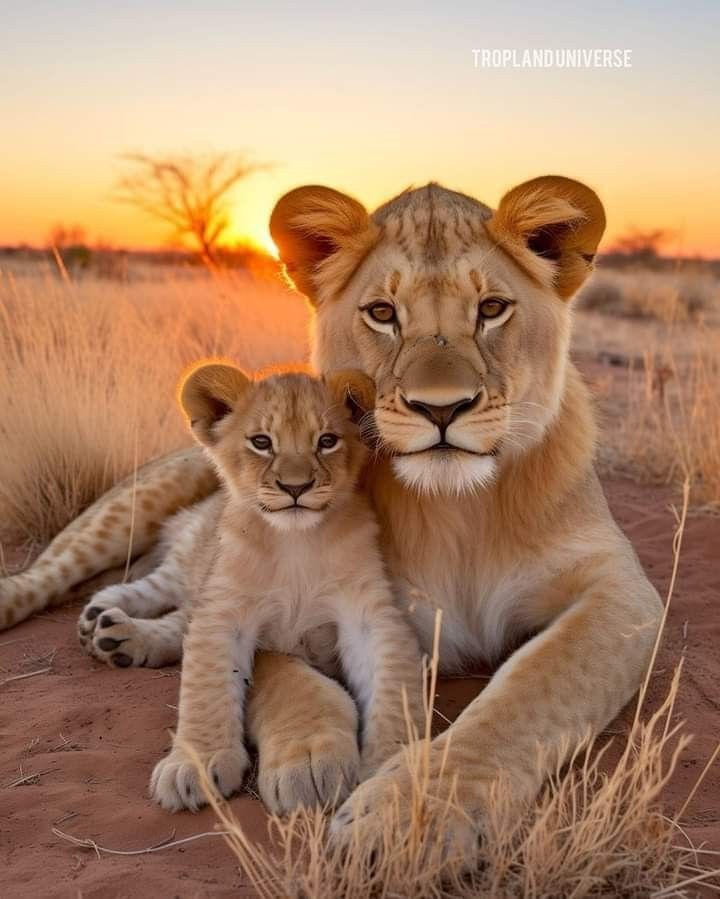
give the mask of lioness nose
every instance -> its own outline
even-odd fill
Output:
[[[450,424],[454,420],[462,413],[470,410],[479,402],[480,392],[473,397],[462,399],[453,403],[442,405],[435,405],[415,400],[404,400],[410,408],[427,418],[439,428],[443,437],[445,431]]]
[[[311,489],[316,481],[312,480],[302,484],[289,484],[279,481],[276,481],[278,487],[296,500],[303,494]]]

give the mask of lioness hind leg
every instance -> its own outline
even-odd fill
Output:
[[[179,608],[157,619],[147,619],[131,618],[120,608],[111,608],[100,615],[95,630],[87,640],[86,652],[113,667],[146,666],[156,668],[177,663],[181,659],[183,638],[188,623],[185,611]]]
[[[73,586],[146,551],[156,543],[162,521],[181,508],[196,502],[217,488],[217,478],[210,464],[199,450],[193,448],[177,452],[149,463],[99,499],[58,535],[30,568],[20,574],[0,580],[0,630],[7,628],[58,601]]]
[[[348,796],[357,782],[360,764],[358,744],[358,714],[352,698],[338,683],[312,668],[298,657],[262,652],[256,655],[252,687],[248,701],[248,735],[258,749],[259,759],[258,789],[262,800],[273,814],[287,814],[299,806],[336,805]]]

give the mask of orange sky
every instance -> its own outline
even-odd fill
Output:
[[[303,182],[326,183],[350,192],[372,207],[411,184],[436,180],[495,205],[505,189],[538,173],[561,173],[588,181],[600,194],[608,210],[608,243],[629,229],[666,229],[674,234],[665,251],[720,257],[720,150],[719,82],[714,41],[720,19],[718,4],[691,0],[674,11],[640,3],[574,4],[495,4],[457,0],[434,10],[409,2],[332,13],[327,3],[313,2],[302,12],[281,0],[272,0],[252,12],[221,1],[209,12],[196,3],[134,2],[110,11],[90,2],[72,4],[74,15],[48,0],[30,0],[13,14],[3,36],[0,162],[0,243],[43,243],[53,223],[81,224],[91,238],[128,246],[165,245],[168,230],[110,198],[120,153],[135,149],[150,153],[238,149],[274,166],[238,187],[233,199],[233,234],[267,243],[267,214],[280,193]],[[616,70],[474,69],[473,47],[608,47],[631,48],[633,68]]]

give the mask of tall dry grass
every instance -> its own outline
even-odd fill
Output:
[[[720,279],[714,268],[695,265],[660,271],[634,268],[598,271],[580,294],[573,346],[584,357],[605,359],[615,366],[596,384],[605,426],[601,440],[600,458],[608,471],[618,471],[644,481],[678,483],[690,478],[694,506],[720,508]]]
[[[107,488],[148,459],[181,446],[189,440],[174,400],[175,384],[184,365],[205,355],[225,355],[252,369],[276,362],[304,359],[307,353],[307,314],[302,301],[276,281],[258,281],[242,275],[213,276],[202,272],[191,278],[167,275],[161,280],[136,282],[130,286],[90,279],[77,283],[46,273],[39,277],[19,277],[0,271],[0,529],[6,539],[48,540]]]
[[[668,340],[654,352],[648,349],[643,353],[642,364],[629,372],[626,399],[626,412],[620,419],[611,439],[622,459],[638,468],[644,476],[670,483],[689,478],[693,486],[693,500],[696,505],[720,509],[720,334],[701,330],[696,334],[694,351],[684,359]]]
[[[676,322],[697,321],[707,316],[714,317],[720,315],[720,279],[711,271],[698,266],[678,268],[660,271],[641,268],[631,268],[620,270],[600,269],[582,290],[578,302],[582,308],[603,313],[641,319],[655,319],[667,324]]]
[[[395,803],[376,811],[384,838],[377,846],[353,839],[347,851],[332,840],[327,816],[321,809],[297,811],[285,819],[270,818],[268,842],[250,840],[228,805],[213,797],[209,783],[207,788],[220,825],[240,867],[262,899],[373,899],[377,897],[488,899],[558,899],[590,896],[635,897],[692,895],[682,891],[679,885],[702,874],[718,883],[720,874],[704,864],[701,857],[685,841],[680,823],[665,814],[660,798],[688,741],[673,720],[679,669],[665,702],[646,722],[639,721],[629,736],[629,749],[609,771],[604,769],[604,751],[588,746],[581,761],[555,773],[538,800],[520,821],[512,818],[503,799],[504,788],[501,780],[483,826],[478,862],[469,869],[462,859],[446,851],[441,836],[454,814],[463,814],[452,794],[450,801],[425,792],[428,753],[424,743],[407,750],[406,763],[413,773],[412,820],[406,827]]]
[[[612,318],[584,315],[576,328],[576,348],[584,358],[611,358],[615,364],[590,371],[600,412],[601,434],[599,445],[600,473],[625,475],[642,482],[680,485],[687,477],[692,485],[692,503],[695,508],[720,510],[720,328],[707,325],[680,326],[659,324],[649,328],[617,322]],[[608,342],[603,336],[612,328],[612,353],[603,352]]]

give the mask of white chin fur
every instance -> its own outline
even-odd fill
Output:
[[[282,532],[307,530],[317,525],[323,517],[321,513],[310,510],[286,510],[269,513],[263,513],[265,519],[274,527]]]
[[[421,493],[458,495],[485,487],[494,479],[497,467],[496,459],[491,456],[480,456],[462,452],[449,452],[430,451],[404,456],[398,456],[393,459],[393,467],[396,474],[404,485]]]

